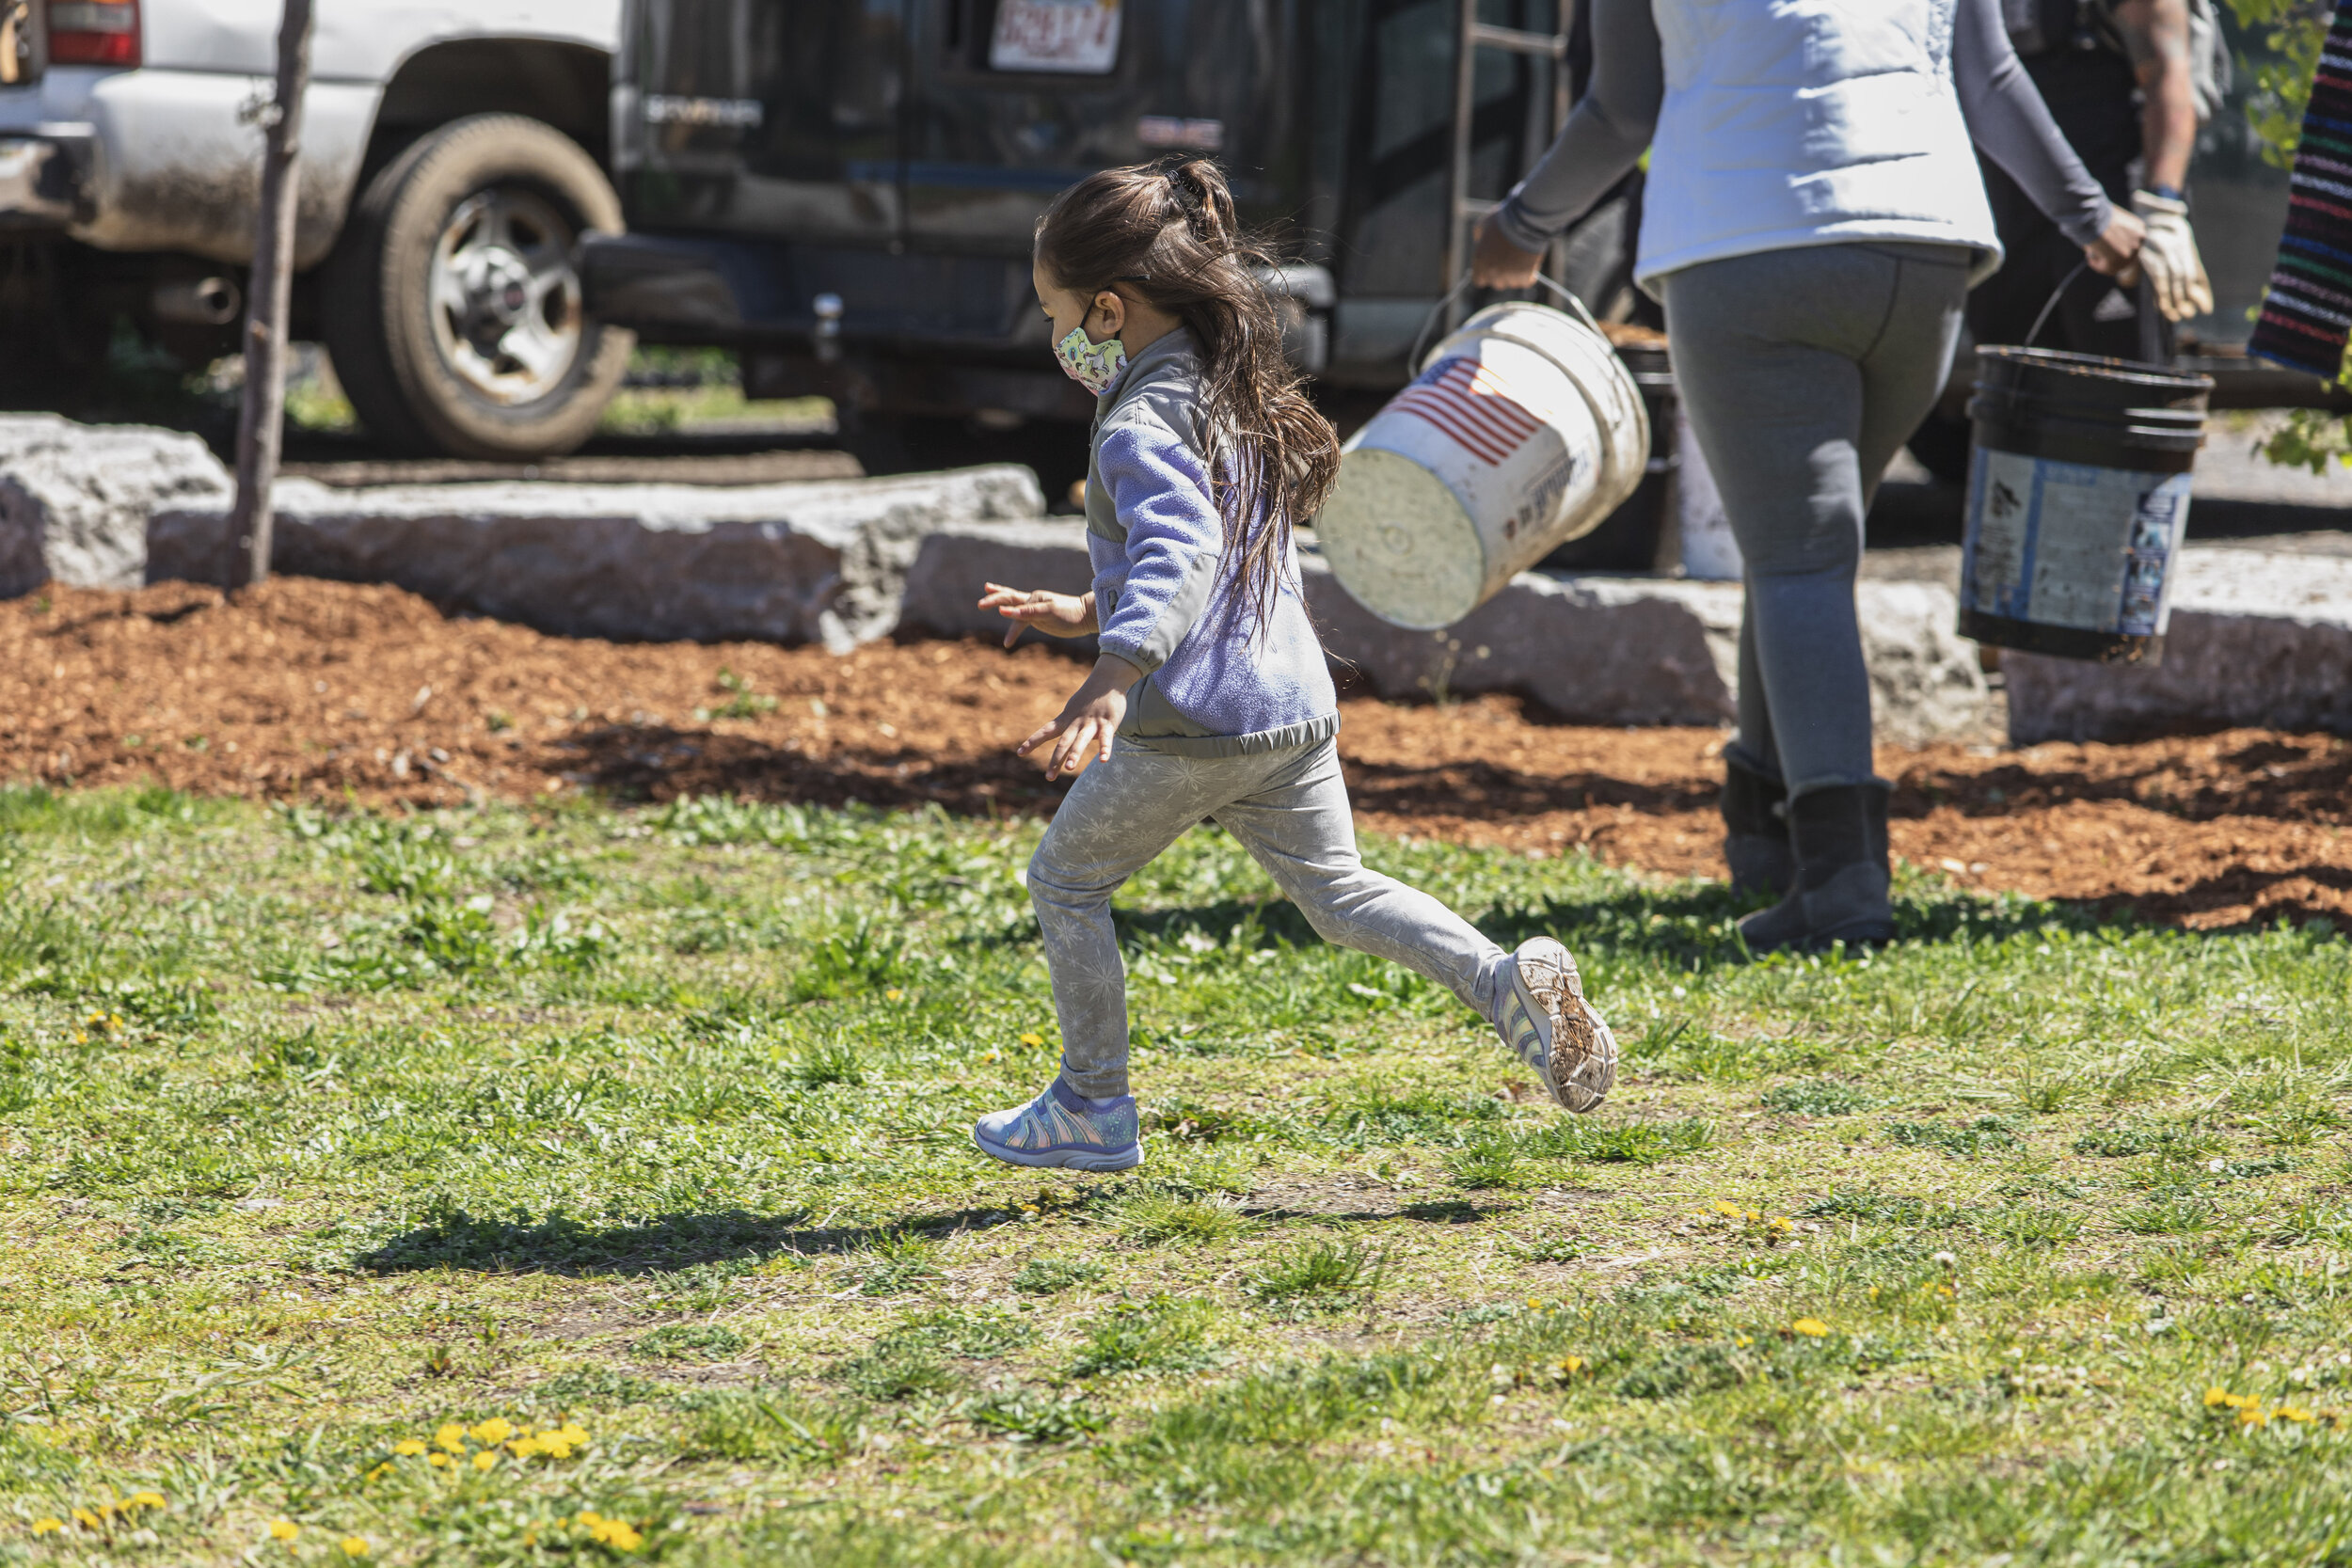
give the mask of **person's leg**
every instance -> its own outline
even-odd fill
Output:
[[[992,1158],[1020,1165],[1109,1171],[1131,1168],[1144,1160],[1137,1111],[1127,1082],[1128,1042],[1123,964],[1109,911],[1110,896],[1126,878],[1238,790],[1248,790],[1261,772],[1234,760],[1179,758],[1129,746],[1086,769],[1072,786],[1028,868],[1027,884],[1039,919],[1064,1044],[1062,1064],[1052,1084],[1029,1103],[984,1115],[972,1129],[975,1144]]]
[[[1786,894],[1794,881],[1795,866],[1786,813],[1787,788],[1781,777],[1756,639],[1752,593],[1743,588],[1742,614],[1738,644],[1737,729],[1724,754],[1725,777],[1718,803],[1725,832],[1722,847],[1735,895],[1768,893],[1776,898]]]
[[[1934,406],[1951,372],[1969,295],[1966,254],[1940,246],[1901,246],[1895,294],[1883,332],[1860,363],[1863,373],[1863,416],[1857,444],[1859,469],[1864,481],[1863,500],[1866,512],[1892,458],[1925,414]]]
[[[1111,896],[1125,880],[1192,826],[1226,803],[1234,788],[1248,788],[1252,776],[1227,760],[1182,758],[1125,745],[1081,773],[1057,810],[1027,869],[1026,885],[1039,920],[1063,1043],[1060,1077],[1080,1097],[1101,1100],[1127,1094],[1128,1026],[1123,965],[1109,909]]]
[[[1362,865],[1335,742],[1304,749],[1249,796],[1223,804],[1212,814],[1260,863],[1326,941],[1375,954],[1444,985],[1484,1019],[1493,1020],[1508,984],[1510,955],[1438,899]]]
[[[1278,883],[1325,940],[1390,959],[1445,986],[1500,1031],[1507,1043],[1542,1074],[1560,1103],[1579,1112],[1597,1106],[1614,1080],[1614,1038],[1582,997],[1580,977],[1565,949],[1551,938],[1535,939],[1508,954],[1438,899],[1361,864],[1335,741],[1300,752],[1250,795],[1234,800],[1214,814]]]
[[[1756,950],[1891,936],[1885,832],[1886,787],[1871,768],[1868,675],[1863,661],[1852,591],[1868,494],[1894,451],[1933,403],[1950,361],[1967,275],[1962,255],[1937,247],[1838,245],[1755,256],[1692,269],[1669,278],[1667,305],[1681,389],[1748,564],[1749,625],[1782,771],[1796,872],[1792,889],[1780,904],[1740,923]]]
[[[1858,453],[1865,381],[1858,362],[1872,345],[1891,302],[1898,263],[1858,246],[1828,245],[1729,259],[1680,270],[1665,278],[1665,299],[1678,389],[1744,558],[1748,594],[1746,624],[1760,681],[1740,710],[1767,722],[1781,778],[1791,794],[1872,779],[1868,686],[1851,591],[1862,538],[1863,491]]]

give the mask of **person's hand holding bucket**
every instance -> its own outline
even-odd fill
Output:
[[[1535,285],[1545,252],[1525,250],[1507,238],[1490,214],[1480,221],[1471,265],[1471,280],[1477,287],[1502,290],[1525,289]]]

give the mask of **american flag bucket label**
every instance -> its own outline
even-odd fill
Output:
[[[1597,330],[1558,310],[1518,301],[1487,308],[1445,341],[1418,375],[1346,444],[1339,482],[1317,521],[1318,540],[1343,587],[1367,608],[1402,627],[1449,626],[1565,542],[1596,527],[1637,484],[1647,457],[1648,423],[1630,373]]]
[[[1508,461],[1545,424],[1515,392],[1506,375],[1477,358],[1458,355],[1435,363],[1390,404],[1388,412],[1412,416],[1433,425],[1490,467]]]

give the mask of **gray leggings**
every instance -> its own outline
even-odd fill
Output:
[[[1507,989],[1510,956],[1435,898],[1361,865],[1334,740],[1305,747],[1231,757],[1177,756],[1125,744],[1081,774],[1057,813],[1028,868],[1027,886],[1040,920],[1063,1040],[1062,1076],[1079,1095],[1100,1100],[1129,1093],[1124,969],[1110,913],[1110,896],[1126,879],[1196,823],[1212,816],[1241,843],[1325,940],[1386,958],[1444,985],[1490,1022]]]
[[[1679,392],[1746,563],[1746,599],[1740,637],[1736,758],[1753,770],[1784,780],[1792,794],[1873,781],[1870,697],[1852,593],[1867,510],[1886,466],[1936,400],[1953,359],[1972,255],[1965,247],[1874,242],[1823,245],[1762,252],[1690,266],[1661,279]]]

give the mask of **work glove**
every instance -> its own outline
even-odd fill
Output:
[[[2146,238],[2136,259],[2149,280],[2157,307],[2167,321],[2176,323],[2210,312],[2215,301],[2190,224],[2185,202],[2143,190],[2134,192],[2131,206],[2146,226]]]

